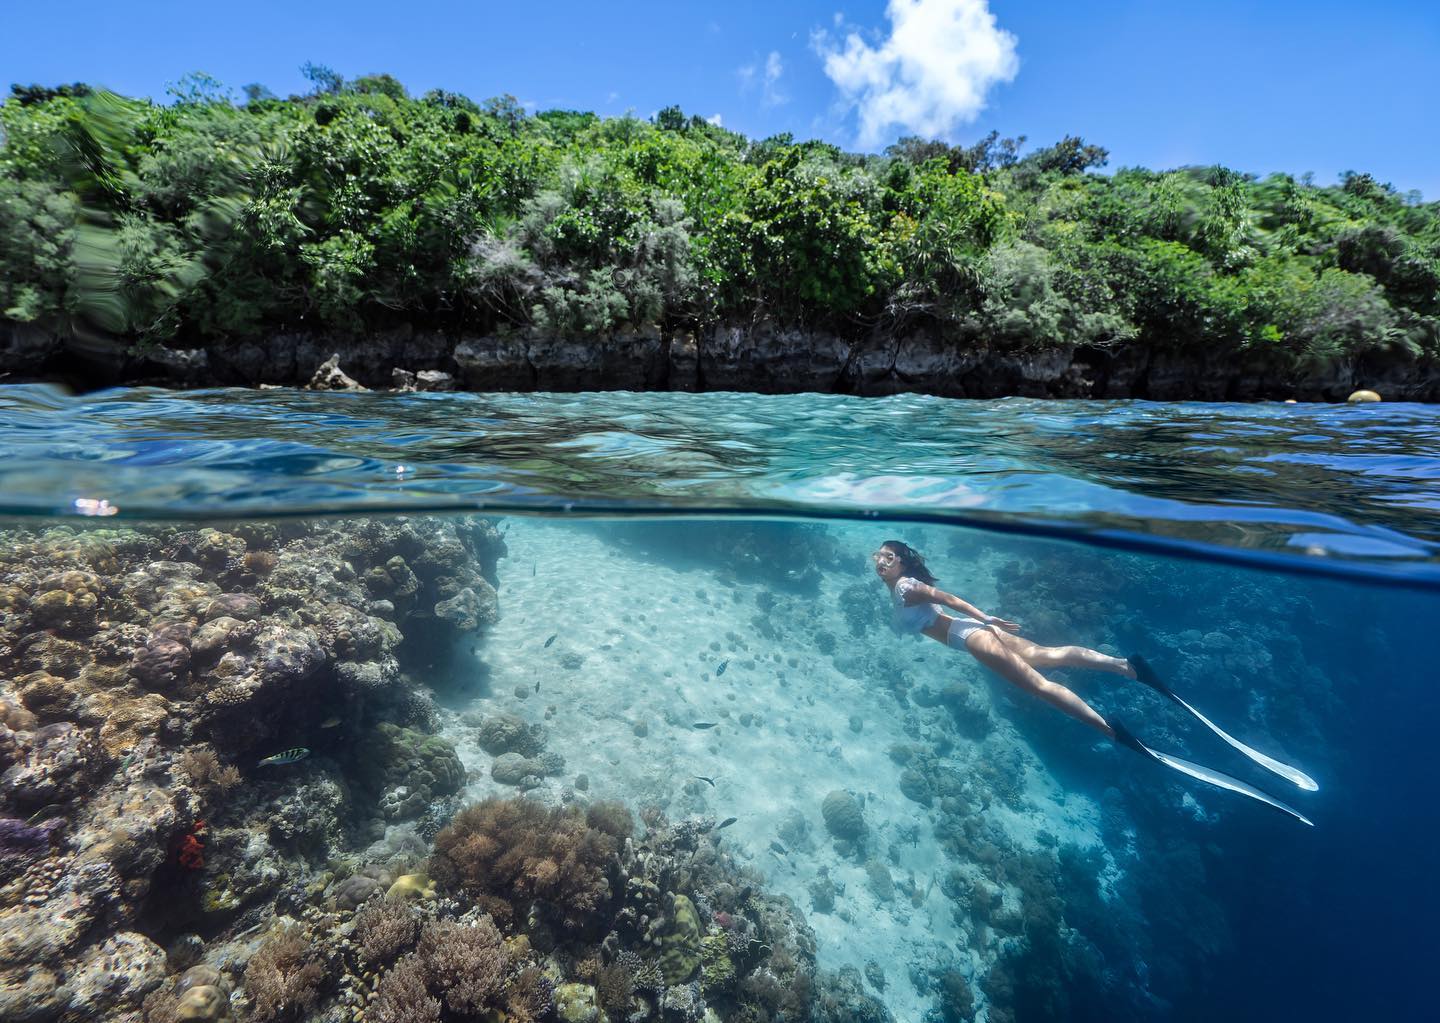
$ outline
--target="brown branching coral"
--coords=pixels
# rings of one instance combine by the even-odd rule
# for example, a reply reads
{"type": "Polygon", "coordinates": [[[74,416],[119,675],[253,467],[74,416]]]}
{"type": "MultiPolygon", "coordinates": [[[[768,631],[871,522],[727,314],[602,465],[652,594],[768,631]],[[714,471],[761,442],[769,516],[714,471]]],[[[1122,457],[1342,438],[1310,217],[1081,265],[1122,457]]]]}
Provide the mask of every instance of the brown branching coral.
{"type": "Polygon", "coordinates": [[[537,902],[566,927],[583,930],[596,924],[598,913],[611,899],[618,870],[618,840],[612,835],[588,825],[577,808],[549,808],[524,799],[490,799],[462,810],[436,838],[431,873],[444,887],[470,895],[487,911],[501,914],[502,919],[523,918],[532,902],[537,902]]]}
{"type": "Polygon", "coordinates": [[[505,1018],[509,1023],[535,1023],[550,1013],[554,1006],[554,984],[539,967],[529,966],[517,973],[506,987],[505,1018]]]}
{"type": "Polygon", "coordinates": [[[441,1017],[441,1002],[430,995],[425,982],[425,969],[418,955],[413,953],[403,958],[381,978],[374,1002],[367,1013],[367,1018],[380,1023],[437,1023],[441,1017]]]}
{"type": "Polygon", "coordinates": [[[239,771],[231,765],[222,765],[213,750],[203,746],[197,746],[186,750],[179,755],[176,764],[184,775],[196,786],[217,789],[223,793],[237,785],[242,779],[239,771]]]}
{"type": "Polygon", "coordinates": [[[622,963],[616,962],[599,967],[594,982],[598,999],[603,1009],[614,1018],[623,1019],[628,1014],[635,989],[635,979],[632,970],[622,963]]]}
{"type": "Polygon", "coordinates": [[[413,947],[419,927],[418,919],[410,904],[398,899],[386,899],[371,903],[356,914],[354,933],[361,957],[372,966],[393,962],[399,955],[413,947]]]}
{"type": "Polygon", "coordinates": [[[633,834],[634,822],[632,814],[623,803],[616,801],[597,801],[589,806],[586,812],[586,822],[589,827],[604,832],[621,841],[633,834]]]}
{"type": "Polygon", "coordinates": [[[478,1015],[489,1006],[504,986],[510,958],[503,945],[503,938],[489,917],[482,917],[477,923],[467,926],[452,922],[431,922],[426,925],[421,935],[420,952],[431,988],[442,992],[445,1004],[450,1010],[463,1016],[478,1015]]]}
{"type": "Polygon", "coordinates": [[[317,1003],[325,971],[317,952],[298,927],[293,926],[276,931],[266,938],[250,961],[245,972],[245,988],[253,1002],[251,1018],[259,1023],[267,1023],[299,1019],[311,1010],[317,1003]]]}

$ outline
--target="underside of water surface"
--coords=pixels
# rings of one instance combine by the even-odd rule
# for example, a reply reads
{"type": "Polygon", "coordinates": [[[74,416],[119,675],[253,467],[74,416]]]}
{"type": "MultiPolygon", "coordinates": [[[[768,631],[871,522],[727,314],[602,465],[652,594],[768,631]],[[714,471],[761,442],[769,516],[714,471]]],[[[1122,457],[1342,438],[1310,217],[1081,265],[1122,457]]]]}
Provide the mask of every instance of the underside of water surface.
{"type": "Polygon", "coordinates": [[[1426,869],[1433,687],[1434,438],[1423,417],[1400,410],[1347,420],[1314,410],[1263,409],[1233,423],[1179,407],[1014,403],[734,401],[645,407],[643,396],[372,404],[281,395],[185,398],[188,421],[159,394],[123,391],[83,402],[29,390],[9,405],[0,547],[0,1019],[12,1020],[463,1021],[989,1021],[1414,1017],[1425,1003],[1426,922],[1440,906],[1426,869]],[[1013,653],[1152,749],[1236,784],[1212,784],[1111,739],[985,664],[984,644],[946,644],[896,628],[892,596],[871,555],[900,541],[922,552],[939,588],[1018,627],[1013,653]],[[1138,654],[1158,686],[1131,679],[1138,654]]]}

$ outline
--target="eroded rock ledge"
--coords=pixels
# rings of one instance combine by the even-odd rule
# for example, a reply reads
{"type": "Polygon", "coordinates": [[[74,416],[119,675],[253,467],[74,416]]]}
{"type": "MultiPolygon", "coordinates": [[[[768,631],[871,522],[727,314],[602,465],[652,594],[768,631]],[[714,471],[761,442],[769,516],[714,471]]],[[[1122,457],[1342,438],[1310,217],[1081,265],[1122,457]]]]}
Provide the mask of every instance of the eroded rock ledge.
{"type": "Polygon", "coordinates": [[[59,379],[83,387],[145,382],[178,387],[211,386],[307,385],[334,355],[343,375],[369,388],[416,387],[435,390],[512,391],[630,390],[808,392],[859,394],[926,393],[952,397],[1147,398],[1157,400],[1341,400],[1360,387],[1378,390],[1387,400],[1440,401],[1440,361],[1391,352],[1335,360],[1303,375],[1287,371],[1265,352],[1240,358],[1233,352],[1182,353],[1135,345],[1120,348],[1066,347],[1036,352],[1012,352],[967,345],[921,333],[850,340],[822,332],[781,329],[769,324],[720,326],[701,334],[643,331],[580,339],[533,336],[453,336],[406,329],[377,333],[356,341],[296,332],[196,349],[158,349],[136,354],[120,343],[76,342],[41,336],[21,325],[0,323],[0,371],[10,380],[59,379]]]}

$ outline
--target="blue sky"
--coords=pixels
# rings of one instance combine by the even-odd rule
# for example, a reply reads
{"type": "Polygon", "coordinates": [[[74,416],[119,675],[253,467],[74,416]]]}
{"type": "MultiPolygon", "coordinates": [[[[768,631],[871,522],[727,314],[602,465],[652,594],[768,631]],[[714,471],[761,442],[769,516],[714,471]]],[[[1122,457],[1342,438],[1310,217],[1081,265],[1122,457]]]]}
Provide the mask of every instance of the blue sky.
{"type": "Polygon", "coordinates": [[[1350,168],[1440,200],[1440,1],[1376,0],[1363,4],[1315,0],[1215,0],[1193,5],[1150,0],[1048,3],[1019,0],[905,0],[753,2],[498,3],[458,0],[250,3],[223,6],[157,0],[127,5],[77,0],[55,7],[9,1],[0,34],[0,84],[84,80],[130,94],[163,97],[167,86],[189,71],[203,70],[235,89],[256,81],[283,95],[306,88],[298,67],[309,60],[349,76],[388,70],[416,93],[438,86],[479,99],[507,92],[538,108],[562,107],[647,117],[671,102],[757,138],[784,131],[857,149],[879,149],[901,134],[919,133],[967,143],[994,129],[1044,145],[1072,133],[1111,149],[1111,167],[1221,163],[1246,172],[1313,172],[1323,184],[1350,168]]]}

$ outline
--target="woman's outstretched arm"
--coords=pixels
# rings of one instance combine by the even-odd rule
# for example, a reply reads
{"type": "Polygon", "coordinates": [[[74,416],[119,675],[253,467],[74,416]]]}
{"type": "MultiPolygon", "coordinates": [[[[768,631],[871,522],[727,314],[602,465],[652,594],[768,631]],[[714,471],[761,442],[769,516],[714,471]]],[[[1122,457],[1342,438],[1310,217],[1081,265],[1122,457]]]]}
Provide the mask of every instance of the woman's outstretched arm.
{"type": "Polygon", "coordinates": [[[1020,627],[1017,623],[1011,622],[986,614],[973,605],[953,594],[930,585],[918,582],[913,586],[907,588],[903,596],[906,604],[935,603],[950,608],[984,623],[990,624],[1009,632],[1018,632],[1020,627]]]}

